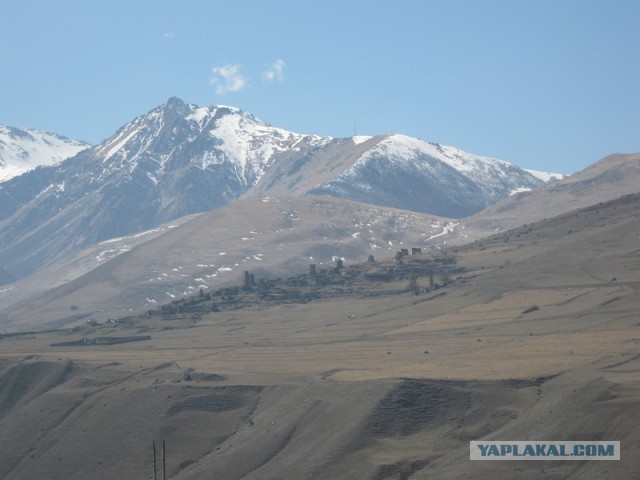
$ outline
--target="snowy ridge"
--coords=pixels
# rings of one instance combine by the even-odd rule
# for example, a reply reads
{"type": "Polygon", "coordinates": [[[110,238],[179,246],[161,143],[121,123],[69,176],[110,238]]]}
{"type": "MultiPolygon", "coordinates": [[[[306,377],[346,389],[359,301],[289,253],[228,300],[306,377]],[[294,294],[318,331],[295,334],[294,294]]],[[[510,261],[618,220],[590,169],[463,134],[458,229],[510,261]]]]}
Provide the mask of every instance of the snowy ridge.
{"type": "Polygon", "coordinates": [[[191,165],[204,170],[216,165],[231,165],[240,184],[250,187],[257,182],[271,163],[275,154],[293,149],[295,145],[306,139],[313,146],[327,144],[332,138],[298,134],[271,126],[253,115],[238,108],[221,105],[202,107],[192,104],[184,104],[181,100],[173,98],[165,105],[159,107],[127,124],[103,144],[95,148],[95,152],[104,164],[103,177],[124,169],[131,174],[138,168],[138,160],[145,156],[153,158],[155,165],[146,165],[146,174],[156,184],[174,155],[183,156],[185,148],[196,152],[190,160],[191,165]],[[178,147],[169,150],[168,146],[178,147]]]}
{"type": "Polygon", "coordinates": [[[363,153],[345,170],[335,177],[317,186],[312,193],[331,195],[367,203],[372,203],[456,218],[470,215],[516,191],[530,190],[541,185],[542,180],[516,166],[505,161],[468,153],[456,148],[426,142],[416,138],[395,134],[383,137],[363,153]]]}
{"type": "Polygon", "coordinates": [[[192,105],[188,107],[196,110],[186,118],[197,122],[199,126],[210,125],[209,135],[220,140],[219,151],[223,154],[220,158],[206,153],[203,157],[199,167],[205,170],[209,165],[223,161],[237,163],[239,172],[242,172],[244,184],[257,183],[273,160],[274,154],[284,152],[292,149],[304,139],[311,139],[311,145],[323,145],[330,141],[331,137],[320,137],[297,134],[280,128],[273,127],[250,114],[241,110],[230,107],[223,107],[217,106],[196,108],[192,105]],[[224,109],[231,113],[219,117],[219,112],[224,109]]]}
{"type": "Polygon", "coordinates": [[[80,151],[86,149],[89,145],[83,142],[75,141],[58,135],[35,129],[20,129],[3,125],[0,125],[0,182],[5,181],[40,166],[54,165],[76,154],[80,151]]]}
{"type": "Polygon", "coordinates": [[[414,137],[399,134],[395,134],[387,137],[373,148],[365,153],[352,167],[351,173],[366,163],[374,156],[383,156],[387,158],[391,166],[403,167],[409,163],[413,163],[419,168],[433,169],[429,163],[419,160],[425,157],[433,159],[448,165],[464,175],[476,179],[485,179],[489,176],[496,175],[500,177],[506,177],[511,169],[517,167],[505,161],[469,153],[454,147],[446,146],[435,143],[429,143],[414,137]]]}

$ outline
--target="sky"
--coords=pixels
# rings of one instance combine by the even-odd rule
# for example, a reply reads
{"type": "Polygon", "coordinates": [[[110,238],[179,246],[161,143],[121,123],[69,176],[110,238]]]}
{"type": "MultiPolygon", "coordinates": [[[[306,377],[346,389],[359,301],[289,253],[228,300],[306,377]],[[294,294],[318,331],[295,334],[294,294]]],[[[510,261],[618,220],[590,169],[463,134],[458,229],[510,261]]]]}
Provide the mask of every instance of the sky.
{"type": "Polygon", "coordinates": [[[0,124],[38,128],[92,143],[101,142],[126,123],[176,96],[189,103],[231,105],[247,110],[268,123],[295,132],[338,137],[400,133],[515,163],[521,167],[569,173],[577,172],[610,153],[640,152],[640,1],[636,0],[289,0],[55,0],[0,0],[0,124]]]}

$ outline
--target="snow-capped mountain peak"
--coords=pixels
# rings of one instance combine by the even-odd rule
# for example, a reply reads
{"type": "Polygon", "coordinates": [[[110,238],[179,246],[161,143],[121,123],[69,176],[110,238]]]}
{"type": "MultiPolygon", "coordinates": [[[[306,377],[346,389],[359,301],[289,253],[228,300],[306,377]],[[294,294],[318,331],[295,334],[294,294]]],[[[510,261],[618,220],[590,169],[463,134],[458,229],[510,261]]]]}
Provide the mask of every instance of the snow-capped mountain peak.
{"type": "Polygon", "coordinates": [[[83,142],[71,140],[61,136],[36,129],[21,129],[0,124],[0,183],[39,166],[48,165],[54,165],[90,146],[83,142]]]}
{"type": "Polygon", "coordinates": [[[246,186],[251,186],[259,180],[276,153],[288,150],[305,138],[313,139],[314,144],[326,143],[330,138],[301,135],[274,127],[247,112],[235,107],[219,105],[201,107],[193,104],[187,104],[173,96],[167,103],[134,120],[120,129],[116,134],[95,148],[96,155],[106,165],[102,176],[119,171],[125,171],[132,175],[137,168],[145,168],[150,178],[159,179],[174,156],[183,158],[188,151],[190,165],[205,171],[221,164],[233,167],[237,181],[246,186]]]}

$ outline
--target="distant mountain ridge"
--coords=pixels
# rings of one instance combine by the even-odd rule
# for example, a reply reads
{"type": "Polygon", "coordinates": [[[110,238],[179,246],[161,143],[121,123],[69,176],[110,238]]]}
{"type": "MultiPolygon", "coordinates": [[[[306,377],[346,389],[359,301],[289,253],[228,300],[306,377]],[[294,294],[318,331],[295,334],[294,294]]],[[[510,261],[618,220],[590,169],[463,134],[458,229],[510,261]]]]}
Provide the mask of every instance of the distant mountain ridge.
{"type": "Polygon", "coordinates": [[[310,190],[308,194],[326,194],[367,203],[377,204],[444,216],[458,218],[470,215],[517,191],[530,190],[541,185],[542,181],[518,167],[507,162],[468,153],[453,147],[427,142],[403,135],[376,136],[377,143],[367,150],[348,168],[332,179],[310,190]]]}
{"type": "Polygon", "coordinates": [[[17,128],[4,125],[0,125],[0,183],[40,166],[47,165],[54,165],[88,147],[87,143],[70,139],[56,134],[30,128],[26,129],[17,128]]]}
{"type": "Polygon", "coordinates": [[[633,154],[615,154],[607,156],[583,170],[561,180],[544,185],[537,189],[508,197],[490,206],[477,214],[465,219],[464,224],[469,234],[478,239],[488,231],[505,230],[529,223],[600,203],[613,200],[625,195],[640,192],[640,153],[633,154]],[[470,231],[475,230],[475,235],[470,231]]]}
{"type": "Polygon", "coordinates": [[[41,167],[0,184],[0,263],[12,277],[20,278],[66,254],[98,242],[148,229],[182,216],[212,210],[235,201],[242,196],[289,195],[299,196],[323,194],[378,205],[450,217],[470,215],[516,191],[535,188],[544,182],[510,163],[474,155],[455,149],[400,135],[368,137],[335,138],[298,134],[271,126],[247,112],[228,106],[199,107],[171,97],[168,102],[135,119],[118,130],[112,137],[56,165],[41,167]]]}

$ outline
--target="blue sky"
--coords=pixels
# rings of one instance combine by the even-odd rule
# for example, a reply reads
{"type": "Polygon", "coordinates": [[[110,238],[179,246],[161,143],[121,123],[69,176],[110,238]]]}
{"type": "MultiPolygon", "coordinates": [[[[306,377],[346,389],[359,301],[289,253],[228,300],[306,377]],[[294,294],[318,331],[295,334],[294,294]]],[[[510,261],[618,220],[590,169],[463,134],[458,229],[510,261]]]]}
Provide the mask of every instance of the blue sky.
{"type": "Polygon", "coordinates": [[[401,133],[510,161],[524,167],[569,172],[577,171],[612,152],[640,152],[640,1],[634,0],[471,0],[393,0],[254,1],[84,0],[0,0],[3,21],[0,36],[0,123],[21,127],[36,127],[95,143],[112,135],[121,125],[176,96],[199,105],[223,104],[241,107],[275,126],[302,133],[337,136],[368,134],[401,133]]]}

